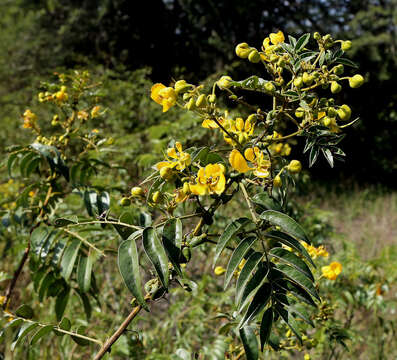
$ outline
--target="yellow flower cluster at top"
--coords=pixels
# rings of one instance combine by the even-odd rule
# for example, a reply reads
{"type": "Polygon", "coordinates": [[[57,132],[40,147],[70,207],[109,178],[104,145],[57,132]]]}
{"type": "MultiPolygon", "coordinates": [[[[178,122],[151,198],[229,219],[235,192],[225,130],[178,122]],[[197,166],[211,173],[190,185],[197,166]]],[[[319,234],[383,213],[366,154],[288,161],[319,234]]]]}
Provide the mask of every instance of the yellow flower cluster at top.
{"type": "Polygon", "coordinates": [[[328,251],[327,251],[323,245],[321,245],[318,247],[316,247],[312,245],[310,245],[303,241],[301,241],[301,243],[305,248],[309,254],[313,259],[315,259],[320,256],[323,257],[328,257],[329,255],[328,251]]]}
{"type": "Polygon", "coordinates": [[[322,272],[322,276],[330,280],[336,280],[337,276],[342,272],[342,265],[338,262],[333,261],[330,265],[324,266],[321,268],[322,272]]]}

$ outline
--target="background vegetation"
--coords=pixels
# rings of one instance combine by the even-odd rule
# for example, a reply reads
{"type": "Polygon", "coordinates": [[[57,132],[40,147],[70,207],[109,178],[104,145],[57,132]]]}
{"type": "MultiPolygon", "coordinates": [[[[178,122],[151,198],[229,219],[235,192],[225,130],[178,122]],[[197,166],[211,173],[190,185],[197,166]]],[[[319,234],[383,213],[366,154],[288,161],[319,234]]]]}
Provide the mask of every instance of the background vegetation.
{"type": "MultiPolygon", "coordinates": [[[[119,152],[113,154],[114,162],[122,167],[116,182],[124,190],[138,183],[176,134],[183,143],[205,142],[205,132],[196,131],[196,121],[190,114],[173,109],[165,114],[149,97],[151,84],[161,81],[166,84],[182,77],[193,82],[223,74],[238,78],[249,76],[247,66],[233,55],[235,44],[244,41],[258,46],[269,32],[280,29],[287,33],[298,35],[307,32],[333,33],[334,38],[352,39],[351,59],[360,64],[360,71],[366,78],[365,85],[354,91],[347,89],[341,93],[362,120],[349,130],[341,148],[348,154],[346,163],[339,163],[332,173],[325,161],[314,166],[311,180],[303,179],[295,200],[307,214],[303,219],[318,245],[324,244],[345,267],[340,281],[329,285],[330,300],[336,303],[331,320],[344,330],[350,352],[347,356],[342,345],[334,346],[326,340],[336,336],[329,323],[327,331],[311,334],[316,344],[304,350],[315,358],[391,359],[396,357],[397,348],[394,342],[396,313],[397,243],[397,199],[395,195],[397,152],[394,140],[397,135],[397,0],[318,0],[281,2],[272,0],[228,1],[155,0],[142,2],[139,9],[128,0],[69,0],[2,0],[0,4],[0,125],[1,157],[5,159],[7,146],[32,141],[30,133],[22,130],[22,114],[26,108],[38,109],[36,94],[41,81],[53,78],[53,73],[74,69],[88,69],[96,82],[102,83],[101,101],[107,107],[106,120],[92,124],[102,133],[115,139],[119,152]]],[[[177,289],[154,310],[157,318],[140,317],[112,351],[112,359],[168,359],[180,348],[214,355],[214,347],[226,346],[215,317],[230,305],[230,294],[223,292],[220,282],[205,264],[205,253],[191,268],[191,276],[199,286],[189,295],[177,289]]],[[[93,304],[91,319],[92,328],[100,326],[104,334],[111,333],[128,312],[129,300],[120,278],[112,278],[114,261],[103,263],[104,276],[98,280],[106,304],[93,304]]],[[[80,350],[62,338],[55,347],[43,342],[33,349],[18,350],[14,355],[1,342],[0,353],[7,359],[88,358],[91,350],[80,350]]],[[[25,246],[21,238],[15,239],[9,231],[4,219],[0,228],[0,290],[5,289],[25,246]]],[[[0,184],[0,207],[4,214],[13,205],[21,180],[9,181],[4,162],[2,162],[0,184]]],[[[80,300],[75,298],[68,310],[83,325],[88,324],[80,300]]],[[[31,288],[23,289],[30,275],[27,269],[14,301],[34,293],[31,288]]],[[[53,305],[54,299],[48,298],[41,305],[40,318],[45,318],[46,308],[53,305]]],[[[292,350],[274,358],[295,358],[292,350]]],[[[39,303],[36,295],[32,295],[32,303],[39,303]]],[[[302,159],[305,168],[308,160],[302,159]]]]}

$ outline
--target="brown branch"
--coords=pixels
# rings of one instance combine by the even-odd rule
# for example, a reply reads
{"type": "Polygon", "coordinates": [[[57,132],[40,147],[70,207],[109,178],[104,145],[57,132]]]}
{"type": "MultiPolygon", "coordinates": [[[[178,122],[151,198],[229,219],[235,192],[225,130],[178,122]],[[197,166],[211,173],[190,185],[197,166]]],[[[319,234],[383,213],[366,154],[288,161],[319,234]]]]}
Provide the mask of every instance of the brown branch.
{"type": "MultiPolygon", "coordinates": [[[[94,359],[95,360],[97,360],[102,359],[105,354],[109,351],[110,351],[111,346],[116,342],[123,333],[130,323],[138,314],[142,308],[142,307],[143,306],[139,305],[135,307],[134,307],[130,314],[127,317],[116,331],[105,343],[96,355],[94,359]]],[[[150,300],[150,295],[149,295],[145,297],[146,301],[150,300]]]]}

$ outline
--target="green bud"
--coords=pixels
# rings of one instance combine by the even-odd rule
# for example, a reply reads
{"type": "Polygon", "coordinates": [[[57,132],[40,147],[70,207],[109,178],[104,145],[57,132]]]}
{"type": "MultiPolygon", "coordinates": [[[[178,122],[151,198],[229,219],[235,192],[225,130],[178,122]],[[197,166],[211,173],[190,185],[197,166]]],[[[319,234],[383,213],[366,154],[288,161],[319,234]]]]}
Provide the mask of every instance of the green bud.
{"type": "Polygon", "coordinates": [[[331,107],[330,106],[327,110],[327,115],[330,117],[335,117],[337,116],[337,112],[335,108],[331,107]]]}
{"type": "Polygon", "coordinates": [[[186,101],[192,97],[192,94],[190,93],[184,93],[182,98],[183,98],[184,101],[186,101]]]}
{"type": "Polygon", "coordinates": [[[337,111],[337,113],[339,117],[342,121],[347,121],[350,119],[351,115],[351,110],[349,106],[345,104],[344,103],[337,111]]]}
{"type": "Polygon", "coordinates": [[[270,57],[270,62],[274,64],[278,62],[279,58],[279,56],[275,54],[272,54],[270,57]]]}
{"type": "Polygon", "coordinates": [[[195,107],[195,101],[193,97],[185,104],[184,108],[185,107],[188,111],[189,109],[189,111],[194,109],[195,107]]]}
{"type": "Polygon", "coordinates": [[[349,78],[349,84],[351,88],[357,88],[364,84],[364,79],[362,75],[357,74],[352,77],[349,78]]]}
{"type": "Polygon", "coordinates": [[[136,197],[140,197],[144,195],[144,192],[142,188],[140,187],[133,187],[130,192],[131,194],[131,196],[136,197]]]}
{"type": "Polygon", "coordinates": [[[342,41],[341,45],[341,49],[344,51],[346,51],[350,50],[352,46],[352,42],[349,40],[345,41],[342,41]]]}
{"type": "Polygon", "coordinates": [[[208,100],[210,103],[214,103],[216,100],[216,96],[215,94],[211,94],[210,96],[209,94],[208,100]]]}
{"type": "Polygon", "coordinates": [[[342,86],[338,83],[336,81],[332,81],[331,84],[331,92],[334,94],[338,93],[342,90],[342,86]]]}
{"type": "Polygon", "coordinates": [[[298,118],[302,118],[305,114],[305,112],[303,108],[302,107],[298,107],[295,112],[295,116],[298,118]]]}
{"type": "Polygon", "coordinates": [[[274,93],[276,89],[273,83],[269,81],[265,83],[264,87],[267,92],[271,94],[272,93],[274,93]]]}
{"type": "Polygon", "coordinates": [[[306,72],[304,72],[302,77],[303,81],[305,84],[310,86],[313,83],[314,79],[313,75],[309,74],[306,72]]]}
{"type": "Polygon", "coordinates": [[[298,88],[298,89],[302,87],[303,85],[303,81],[302,77],[299,77],[295,78],[293,82],[296,88],[298,88]]]}
{"type": "Polygon", "coordinates": [[[184,263],[186,263],[190,261],[191,257],[191,252],[190,247],[184,247],[182,250],[182,254],[184,258],[181,262],[184,263]]]}
{"type": "Polygon", "coordinates": [[[248,60],[253,63],[259,63],[261,58],[260,59],[260,55],[259,52],[255,49],[253,49],[250,53],[248,57],[248,60]]]}
{"type": "Polygon", "coordinates": [[[313,35],[314,39],[318,41],[319,40],[321,39],[321,36],[319,32],[315,32],[313,35]]]}
{"type": "Polygon", "coordinates": [[[337,75],[342,75],[344,71],[344,67],[343,64],[340,64],[336,66],[331,70],[337,75]]]}
{"type": "Polygon", "coordinates": [[[125,197],[123,197],[120,201],[120,205],[123,206],[129,206],[131,202],[129,198],[125,197]]]}
{"type": "Polygon", "coordinates": [[[197,98],[196,103],[195,105],[199,108],[205,107],[207,105],[206,102],[206,95],[202,94],[197,98]]]}

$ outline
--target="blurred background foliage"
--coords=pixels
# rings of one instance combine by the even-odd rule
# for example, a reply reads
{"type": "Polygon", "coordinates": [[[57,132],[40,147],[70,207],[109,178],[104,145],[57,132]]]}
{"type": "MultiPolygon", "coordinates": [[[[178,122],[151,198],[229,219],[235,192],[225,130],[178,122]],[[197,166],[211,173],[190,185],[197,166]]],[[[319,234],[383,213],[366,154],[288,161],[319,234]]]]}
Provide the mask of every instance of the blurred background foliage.
{"type": "MultiPolygon", "coordinates": [[[[325,244],[334,259],[345,264],[340,282],[326,283],[321,296],[337,305],[321,330],[310,335],[314,342],[305,348],[318,358],[330,359],[345,358],[343,347],[331,345],[334,336],[347,336],[350,349],[349,358],[384,359],[397,357],[395,342],[397,255],[397,200],[395,191],[397,168],[397,90],[397,0],[253,0],[249,1],[229,0],[154,0],[140,2],[139,7],[131,0],[1,0],[0,5],[0,143],[1,166],[0,203],[8,203],[18,190],[19,182],[8,182],[4,161],[6,147],[13,144],[26,144],[32,141],[31,133],[22,129],[22,114],[28,107],[50,122],[49,114],[40,113],[36,97],[41,81],[54,78],[53,73],[76,69],[88,69],[95,81],[101,83],[101,103],[108,107],[105,120],[93,124],[103,133],[115,139],[114,161],[126,168],[119,181],[126,189],[138,183],[144,173],[157,161],[171,139],[176,138],[188,147],[194,143],[208,143],[208,132],[200,127],[190,113],[174,108],[165,114],[149,97],[152,84],[156,82],[170,83],[181,78],[194,82],[213,79],[225,73],[239,80],[251,74],[248,65],[234,55],[234,45],[244,41],[258,48],[268,33],[281,29],[284,33],[298,36],[306,32],[331,33],[335,39],[352,39],[354,48],[347,55],[357,63],[367,82],[359,90],[343,89],[340,101],[349,104],[361,121],[349,129],[341,147],[347,154],[347,163],[337,163],[335,172],[323,161],[316,164],[312,172],[312,185],[304,178],[298,185],[297,202],[306,228],[317,245],[325,244]],[[335,332],[335,324],[347,329],[346,335],[335,332]]],[[[112,359],[181,359],[168,356],[179,347],[192,352],[200,350],[210,359],[222,353],[223,337],[219,334],[218,312],[230,310],[231,294],[222,292],[221,279],[212,277],[204,249],[189,269],[191,278],[199,285],[191,294],[173,289],[172,299],[156,306],[153,317],[142,316],[130,327],[144,330],[138,333],[130,329],[112,349],[112,359]]],[[[93,307],[92,328],[101,327],[105,334],[120,323],[128,312],[128,299],[119,278],[111,278],[115,265],[113,258],[105,263],[98,280],[106,297],[105,308],[93,307]]],[[[0,270],[0,285],[3,290],[25,245],[0,226],[1,256],[5,264],[0,270]]],[[[81,352],[59,341],[55,350],[51,340],[16,356],[27,359],[88,358],[91,349],[81,352]]],[[[67,311],[86,325],[80,303],[75,301],[67,311]]],[[[296,353],[286,351],[273,357],[279,359],[296,358],[296,353]]],[[[48,305],[41,305],[44,315],[48,305]]],[[[20,285],[29,284],[25,277],[20,285]]],[[[227,347],[236,345],[228,340],[227,347]]],[[[264,70],[257,65],[258,74],[264,70]]]]}

